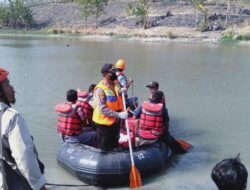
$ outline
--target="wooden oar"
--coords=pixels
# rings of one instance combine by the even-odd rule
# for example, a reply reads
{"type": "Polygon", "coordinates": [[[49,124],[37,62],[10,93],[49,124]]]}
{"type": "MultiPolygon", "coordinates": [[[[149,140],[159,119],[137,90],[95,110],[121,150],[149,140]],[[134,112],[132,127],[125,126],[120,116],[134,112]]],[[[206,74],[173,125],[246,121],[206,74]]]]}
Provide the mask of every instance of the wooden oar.
{"type": "MultiPolygon", "coordinates": [[[[132,145],[130,137],[130,132],[129,128],[128,119],[125,119],[125,124],[127,132],[128,138],[129,149],[130,153],[131,163],[131,167],[129,179],[130,179],[130,188],[137,188],[142,186],[142,183],[140,174],[138,170],[135,165],[134,160],[133,154],[132,145]]],[[[124,93],[122,93],[123,105],[124,110],[126,110],[126,102],[124,93]]]]}

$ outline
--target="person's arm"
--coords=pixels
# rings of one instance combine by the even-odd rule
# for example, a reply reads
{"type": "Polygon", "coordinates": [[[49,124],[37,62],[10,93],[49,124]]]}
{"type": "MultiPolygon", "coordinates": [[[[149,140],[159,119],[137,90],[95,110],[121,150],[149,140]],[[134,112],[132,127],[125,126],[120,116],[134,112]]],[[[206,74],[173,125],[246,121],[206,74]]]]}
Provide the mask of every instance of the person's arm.
{"type": "Polygon", "coordinates": [[[136,109],[135,111],[134,109],[134,118],[138,119],[140,116],[142,111],[142,107],[140,104],[136,109]]]}
{"type": "Polygon", "coordinates": [[[125,76],[123,75],[119,75],[117,79],[117,81],[121,87],[127,87],[127,80],[125,76]]]}
{"type": "Polygon", "coordinates": [[[166,107],[163,106],[162,110],[163,118],[163,124],[166,129],[170,128],[169,127],[169,119],[170,121],[168,111],[166,107]]]}
{"type": "Polygon", "coordinates": [[[117,77],[119,78],[117,80],[121,87],[124,87],[129,88],[132,83],[133,83],[133,81],[130,77],[129,81],[125,75],[121,75],[117,77]]]}
{"type": "Polygon", "coordinates": [[[14,158],[18,168],[23,175],[27,180],[31,186],[34,190],[45,189],[46,189],[44,185],[45,185],[46,181],[44,176],[42,174],[39,167],[37,156],[35,153],[35,146],[31,137],[29,133],[28,129],[24,120],[20,114],[16,113],[13,117],[10,122],[10,130],[8,133],[8,139],[12,156],[14,158]]]}
{"type": "Polygon", "coordinates": [[[78,106],[76,108],[76,112],[79,117],[81,120],[82,121],[86,120],[85,119],[82,107],[78,106]]]}
{"type": "Polygon", "coordinates": [[[95,94],[96,97],[95,98],[97,107],[102,114],[106,116],[114,117],[118,118],[119,116],[118,117],[118,112],[116,112],[110,109],[106,106],[106,96],[103,90],[99,88],[97,88],[95,94]]]}
{"type": "Polygon", "coordinates": [[[127,86],[126,86],[128,89],[133,82],[133,79],[130,78],[127,83],[127,86]]]}

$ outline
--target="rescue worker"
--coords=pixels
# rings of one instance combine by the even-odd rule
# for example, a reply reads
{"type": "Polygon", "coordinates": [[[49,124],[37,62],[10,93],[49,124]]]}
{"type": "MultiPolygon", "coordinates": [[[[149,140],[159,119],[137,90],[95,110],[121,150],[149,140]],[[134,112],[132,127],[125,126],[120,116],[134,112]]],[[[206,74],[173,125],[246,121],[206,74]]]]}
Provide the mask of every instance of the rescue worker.
{"type": "MultiPolygon", "coordinates": [[[[128,89],[133,82],[132,78],[128,79],[127,78],[123,72],[124,72],[126,65],[126,63],[124,59],[119,59],[116,63],[115,68],[116,66],[117,71],[116,73],[117,77],[117,81],[121,87],[124,87],[128,89]]],[[[127,93],[125,93],[126,103],[126,107],[128,107],[132,110],[134,110],[138,105],[138,97],[130,97],[129,99],[127,93]]]]}
{"type": "Polygon", "coordinates": [[[89,129],[85,130],[84,129],[83,125],[86,124],[86,119],[83,112],[82,107],[77,104],[77,91],[72,89],[71,89],[67,91],[67,102],[59,104],[56,105],[55,110],[59,113],[58,118],[58,129],[57,127],[58,132],[61,136],[63,141],[70,143],[79,143],[86,144],[91,146],[95,146],[96,144],[96,132],[94,131],[89,131],[89,129]]]}
{"type": "Polygon", "coordinates": [[[156,91],[158,91],[162,94],[162,98],[161,103],[165,106],[166,106],[164,93],[163,92],[159,90],[159,83],[155,81],[151,81],[148,85],[145,86],[149,89],[150,93],[151,94],[156,91]]]}
{"type": "Polygon", "coordinates": [[[174,138],[169,132],[169,117],[167,108],[161,103],[162,97],[162,93],[159,91],[153,91],[149,99],[149,101],[145,101],[142,105],[138,107],[135,111],[134,117],[138,119],[139,117],[139,122],[137,128],[137,134],[140,139],[139,145],[152,143],[153,142],[159,139],[159,140],[163,142],[172,149],[173,152],[178,153],[185,153],[186,151],[174,138]]]}
{"type": "Polygon", "coordinates": [[[128,90],[129,86],[133,83],[133,81],[130,77],[130,79],[127,79],[127,78],[123,72],[124,72],[126,65],[126,64],[125,60],[121,59],[119,59],[116,63],[115,68],[116,66],[117,71],[116,73],[117,77],[117,81],[121,87],[126,87],[128,90]]]}
{"type": "Polygon", "coordinates": [[[122,113],[122,98],[121,93],[124,93],[128,90],[125,88],[120,88],[119,84],[116,81],[117,77],[115,68],[112,64],[108,64],[108,63],[103,65],[101,72],[103,76],[103,80],[100,81],[97,85],[94,92],[94,111],[92,120],[95,124],[97,133],[97,142],[100,148],[104,150],[110,150],[118,147],[119,146],[118,142],[119,138],[120,126],[120,119],[125,119],[128,117],[128,113],[124,111],[122,113]]]}
{"type": "Polygon", "coordinates": [[[45,184],[46,182],[44,175],[43,176],[44,165],[39,161],[36,149],[31,136],[24,120],[20,113],[10,106],[16,102],[14,89],[11,85],[9,81],[8,76],[9,72],[0,67],[0,132],[1,136],[0,141],[0,156],[1,160],[0,165],[0,189],[17,190],[28,190],[32,189],[39,190],[46,190],[45,184]]]}

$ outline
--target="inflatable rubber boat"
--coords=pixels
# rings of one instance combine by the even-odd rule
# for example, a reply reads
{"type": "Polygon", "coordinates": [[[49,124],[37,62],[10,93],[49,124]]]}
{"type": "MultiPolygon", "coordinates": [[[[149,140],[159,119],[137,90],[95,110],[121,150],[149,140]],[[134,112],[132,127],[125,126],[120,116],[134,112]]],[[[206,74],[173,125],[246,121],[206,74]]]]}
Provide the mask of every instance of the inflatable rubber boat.
{"type": "MultiPolygon", "coordinates": [[[[121,149],[108,152],[85,145],[81,144],[77,144],[63,143],[59,150],[57,157],[58,163],[69,172],[78,177],[79,179],[88,184],[105,187],[114,186],[126,185],[129,181],[129,175],[131,167],[130,155],[128,149],[121,149]]],[[[142,176],[146,176],[156,172],[162,169],[165,164],[166,160],[171,154],[171,150],[162,143],[156,142],[152,144],[139,147],[133,149],[133,152],[135,164],[141,175],[142,176]]]]}

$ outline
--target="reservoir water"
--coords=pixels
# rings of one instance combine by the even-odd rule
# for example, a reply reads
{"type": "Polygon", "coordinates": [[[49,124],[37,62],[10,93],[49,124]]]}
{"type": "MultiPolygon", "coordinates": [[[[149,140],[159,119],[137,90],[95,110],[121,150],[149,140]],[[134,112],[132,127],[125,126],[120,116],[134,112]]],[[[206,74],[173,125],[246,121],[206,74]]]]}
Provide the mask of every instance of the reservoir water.
{"type": "MultiPolygon", "coordinates": [[[[65,101],[66,91],[71,88],[87,89],[91,83],[98,83],[101,79],[100,69],[103,64],[109,62],[114,63],[118,58],[123,58],[127,61],[126,75],[134,79],[134,86],[129,91],[129,95],[138,95],[141,102],[148,98],[148,91],[145,85],[152,80],[159,81],[160,89],[165,92],[167,106],[170,114],[170,126],[172,134],[176,137],[187,141],[195,147],[187,154],[173,157],[159,173],[143,179],[143,189],[178,190],[210,190],[216,188],[210,177],[212,167],[221,159],[235,156],[240,152],[242,161],[250,172],[250,153],[249,148],[250,138],[250,76],[249,47],[233,45],[222,45],[149,43],[118,41],[105,41],[99,42],[68,38],[30,38],[0,37],[0,66],[10,71],[10,80],[16,91],[17,103],[13,106],[22,113],[34,138],[41,159],[46,164],[46,176],[49,183],[68,184],[83,184],[79,180],[64,171],[56,162],[56,154],[61,142],[56,131],[56,123],[57,115],[54,111],[54,104],[65,101]]],[[[86,187],[78,189],[101,189],[97,187],[86,187]]],[[[127,186],[115,189],[128,189],[127,186]]]]}

